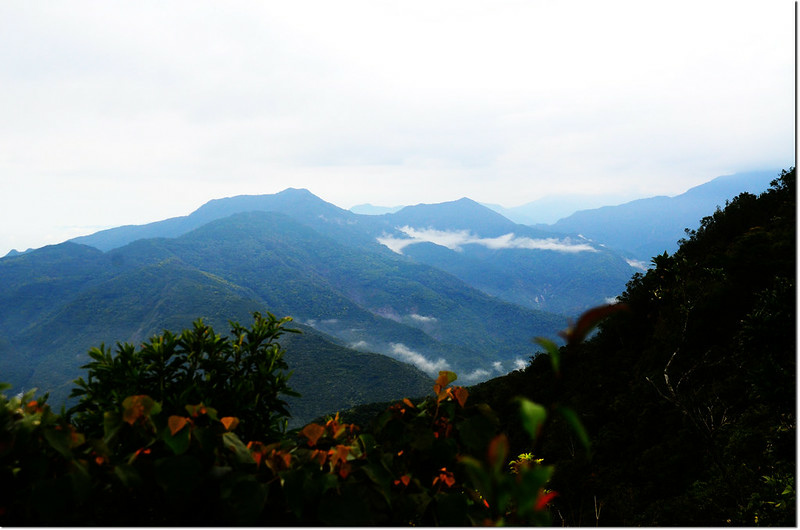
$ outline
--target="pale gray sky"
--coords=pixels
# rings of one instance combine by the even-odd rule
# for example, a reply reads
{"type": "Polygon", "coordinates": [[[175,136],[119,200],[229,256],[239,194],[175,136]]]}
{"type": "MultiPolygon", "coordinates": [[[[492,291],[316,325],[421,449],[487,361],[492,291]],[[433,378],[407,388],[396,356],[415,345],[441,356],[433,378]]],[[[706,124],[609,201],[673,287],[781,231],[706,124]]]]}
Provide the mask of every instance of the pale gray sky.
{"type": "Polygon", "coordinates": [[[787,167],[794,163],[794,1],[786,0],[557,1],[553,0],[181,1],[53,1],[3,0],[0,9],[0,253],[58,242],[105,227],[143,223],[187,214],[210,199],[241,194],[275,193],[287,187],[303,187],[344,209],[360,203],[391,205],[446,201],[466,197],[513,207],[555,193],[622,193],[635,196],[674,195],[717,176],[741,171],[787,167]]]}

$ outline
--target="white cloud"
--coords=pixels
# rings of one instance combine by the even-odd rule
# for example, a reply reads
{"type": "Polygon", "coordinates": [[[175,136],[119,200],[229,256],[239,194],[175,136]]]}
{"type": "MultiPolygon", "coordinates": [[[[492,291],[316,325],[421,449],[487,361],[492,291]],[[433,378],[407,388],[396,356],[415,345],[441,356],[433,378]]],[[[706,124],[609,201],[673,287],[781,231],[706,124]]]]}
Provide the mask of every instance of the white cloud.
{"type": "Polygon", "coordinates": [[[575,242],[569,238],[559,239],[555,238],[535,239],[524,237],[517,237],[513,232],[494,238],[483,238],[473,234],[467,230],[446,231],[429,228],[425,229],[417,229],[409,226],[397,227],[397,230],[408,236],[407,238],[399,238],[385,235],[377,238],[378,242],[386,246],[395,252],[401,254],[404,248],[414,243],[430,242],[457,251],[461,251],[464,245],[473,244],[481,245],[491,249],[519,249],[546,250],[571,253],[584,252],[598,252],[595,248],[585,242],[575,242]]]}
{"type": "Polygon", "coordinates": [[[431,361],[423,355],[412,350],[400,342],[390,344],[392,353],[400,360],[411,364],[423,371],[432,376],[437,376],[439,371],[449,369],[449,365],[446,360],[440,358],[435,361],[431,361]]]}
{"type": "Polygon", "coordinates": [[[363,340],[361,340],[354,343],[350,344],[350,348],[358,350],[364,350],[369,349],[369,346],[367,342],[363,340]]]}
{"type": "Polygon", "coordinates": [[[431,316],[425,316],[417,314],[411,314],[410,317],[411,318],[416,321],[423,323],[429,323],[436,322],[439,320],[435,317],[431,316]]]}
{"type": "Polygon", "coordinates": [[[468,383],[472,383],[488,379],[492,373],[484,369],[479,368],[470,373],[460,377],[463,381],[468,383]]]}
{"type": "Polygon", "coordinates": [[[495,371],[500,372],[502,372],[503,371],[502,364],[500,361],[495,361],[497,362],[492,363],[492,365],[495,371]]]}
{"type": "Polygon", "coordinates": [[[647,262],[639,260],[631,259],[626,259],[625,261],[632,267],[639,269],[643,271],[647,271],[649,267],[647,262]]]}
{"type": "Polygon", "coordinates": [[[525,369],[528,365],[529,364],[525,361],[521,359],[515,359],[514,362],[514,368],[517,370],[521,370],[525,369]]]}

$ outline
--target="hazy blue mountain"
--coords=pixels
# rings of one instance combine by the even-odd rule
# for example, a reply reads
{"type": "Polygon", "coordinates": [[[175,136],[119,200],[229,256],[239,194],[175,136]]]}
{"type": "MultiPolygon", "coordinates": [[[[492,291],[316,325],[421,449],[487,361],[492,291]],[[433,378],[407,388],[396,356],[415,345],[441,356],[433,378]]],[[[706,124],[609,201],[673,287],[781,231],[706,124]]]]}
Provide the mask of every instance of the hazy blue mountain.
{"type": "Polygon", "coordinates": [[[383,220],[388,224],[396,226],[410,226],[420,228],[430,228],[442,230],[472,230],[479,226],[482,235],[490,236],[502,235],[516,226],[514,222],[468,198],[462,198],[455,201],[432,204],[421,204],[413,206],[407,206],[395,213],[384,216],[383,220]]]}
{"type": "Polygon", "coordinates": [[[11,257],[20,255],[30,251],[34,249],[30,248],[26,249],[28,250],[20,251],[13,249],[9,250],[7,254],[2,257],[11,257]]]}
{"type": "Polygon", "coordinates": [[[516,223],[528,225],[545,224],[551,224],[578,211],[610,205],[614,205],[629,201],[633,197],[619,194],[561,194],[546,196],[519,206],[509,207],[493,204],[483,204],[516,223]]]}
{"type": "Polygon", "coordinates": [[[405,206],[396,206],[392,207],[380,206],[376,206],[368,203],[356,205],[350,208],[351,212],[362,215],[380,215],[397,212],[405,206]]]}
{"type": "Polygon", "coordinates": [[[626,252],[636,259],[648,262],[654,256],[665,252],[672,253],[678,248],[677,241],[685,236],[684,228],[696,229],[702,218],[742,192],[759,193],[767,189],[770,182],[777,177],[779,171],[758,171],[718,177],[674,197],[660,196],[637,200],[616,206],[609,206],[577,212],[545,228],[562,232],[580,234],[592,240],[626,252]]]}
{"type": "Polygon", "coordinates": [[[356,231],[348,230],[362,217],[326,202],[304,189],[289,188],[279,193],[266,195],[244,195],[212,200],[202,206],[188,216],[177,217],[143,225],[131,225],[104,230],[87,236],[81,236],[70,240],[77,243],[88,245],[105,251],[117,248],[139,239],[160,238],[174,238],[200,227],[209,222],[229,216],[233,214],[251,211],[271,211],[283,213],[314,228],[324,234],[346,238],[353,244],[373,244],[356,231]]]}

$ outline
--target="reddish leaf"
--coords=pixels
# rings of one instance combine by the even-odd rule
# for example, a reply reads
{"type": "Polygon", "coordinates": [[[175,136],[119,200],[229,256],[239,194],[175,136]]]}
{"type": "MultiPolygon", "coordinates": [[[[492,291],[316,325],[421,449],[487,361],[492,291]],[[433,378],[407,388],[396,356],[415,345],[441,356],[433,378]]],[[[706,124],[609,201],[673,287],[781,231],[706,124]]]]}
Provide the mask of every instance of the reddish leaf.
{"type": "Polygon", "coordinates": [[[324,466],[324,465],[327,460],[328,454],[326,451],[318,450],[314,450],[311,454],[310,460],[316,459],[319,463],[320,467],[324,466]]]}
{"type": "Polygon", "coordinates": [[[488,460],[496,469],[502,466],[508,454],[509,448],[509,443],[506,435],[501,433],[493,438],[490,443],[488,449],[488,460]]]}
{"type": "Polygon", "coordinates": [[[577,323],[559,334],[571,344],[576,344],[582,342],[595,327],[604,319],[613,313],[628,309],[628,305],[619,303],[600,306],[589,309],[580,316],[577,323]]]}
{"type": "Polygon", "coordinates": [[[539,511],[544,509],[551,500],[559,494],[553,490],[549,492],[545,493],[538,498],[535,506],[535,510],[539,511]]]}
{"type": "Polygon", "coordinates": [[[188,422],[188,418],[173,415],[168,418],[168,425],[172,436],[175,436],[175,434],[184,428],[188,422]]]}
{"type": "Polygon", "coordinates": [[[440,371],[437,379],[434,385],[434,393],[439,394],[449,384],[457,379],[457,375],[451,371],[440,371]]]}
{"type": "Polygon", "coordinates": [[[136,395],[127,397],[122,403],[123,409],[123,420],[132,425],[140,418],[147,417],[160,411],[160,406],[153,399],[146,395],[136,395]]]}
{"type": "Polygon", "coordinates": [[[337,463],[346,461],[348,455],[350,450],[350,447],[343,445],[337,445],[336,450],[332,449],[328,452],[331,456],[331,466],[333,467],[337,465],[337,463]]]}
{"type": "Polygon", "coordinates": [[[277,457],[282,460],[284,466],[287,470],[290,467],[291,463],[291,453],[283,451],[279,451],[278,453],[277,451],[277,457]]]}
{"type": "Polygon", "coordinates": [[[342,479],[346,479],[349,474],[351,469],[351,465],[347,462],[343,462],[339,468],[338,473],[338,474],[342,479]]]}
{"type": "Polygon", "coordinates": [[[455,397],[459,404],[462,408],[464,407],[469,394],[468,390],[463,387],[457,387],[454,389],[455,397]]]}
{"type": "Polygon", "coordinates": [[[455,479],[453,473],[447,470],[445,466],[439,470],[438,474],[433,480],[432,485],[436,485],[438,483],[443,483],[448,487],[452,487],[455,483],[455,479]]]}
{"type": "Polygon", "coordinates": [[[322,435],[325,431],[325,428],[315,423],[310,423],[303,428],[301,432],[304,436],[308,438],[308,445],[312,447],[316,445],[317,442],[322,435]]]}
{"type": "Polygon", "coordinates": [[[238,426],[239,422],[238,418],[234,417],[224,417],[219,421],[223,424],[227,431],[232,431],[238,426]]]}

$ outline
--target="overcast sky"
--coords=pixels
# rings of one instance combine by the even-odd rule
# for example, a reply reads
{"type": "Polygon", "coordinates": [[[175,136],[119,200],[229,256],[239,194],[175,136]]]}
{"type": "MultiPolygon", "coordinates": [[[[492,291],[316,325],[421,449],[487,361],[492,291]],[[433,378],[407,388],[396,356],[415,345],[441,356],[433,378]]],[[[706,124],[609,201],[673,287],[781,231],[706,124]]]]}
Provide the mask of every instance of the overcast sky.
{"type": "Polygon", "coordinates": [[[786,168],[794,164],[795,40],[794,1],[566,1],[442,0],[346,1],[54,1],[2,0],[0,12],[0,257],[12,248],[39,247],[107,227],[143,223],[187,214],[212,198],[271,193],[300,186],[343,208],[366,202],[387,206],[448,201],[464,197],[511,207],[557,193],[616,193],[634,197],[675,194],[720,175],[749,170],[786,168]]]}

